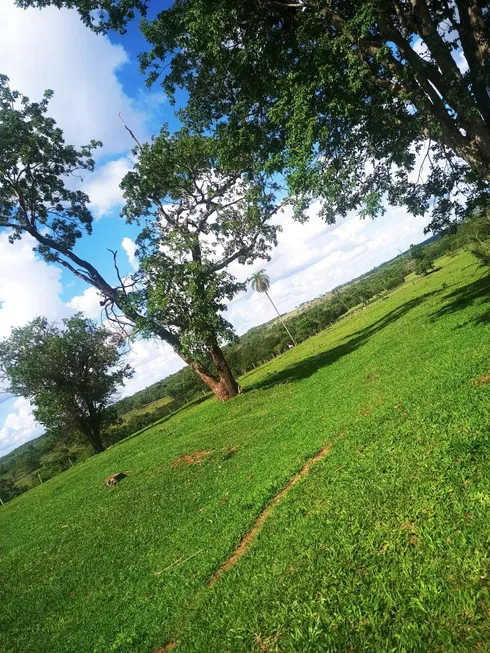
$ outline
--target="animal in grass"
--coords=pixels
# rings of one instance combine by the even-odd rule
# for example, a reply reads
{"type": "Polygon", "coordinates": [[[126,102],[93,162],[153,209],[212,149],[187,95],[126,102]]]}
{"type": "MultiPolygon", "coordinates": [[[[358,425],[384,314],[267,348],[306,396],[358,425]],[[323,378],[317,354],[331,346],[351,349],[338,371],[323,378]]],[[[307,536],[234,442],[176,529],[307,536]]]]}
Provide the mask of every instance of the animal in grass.
{"type": "Polygon", "coordinates": [[[121,472],[113,474],[105,479],[104,484],[107,487],[116,486],[119,482],[119,481],[128,476],[128,474],[123,472],[121,472]]]}

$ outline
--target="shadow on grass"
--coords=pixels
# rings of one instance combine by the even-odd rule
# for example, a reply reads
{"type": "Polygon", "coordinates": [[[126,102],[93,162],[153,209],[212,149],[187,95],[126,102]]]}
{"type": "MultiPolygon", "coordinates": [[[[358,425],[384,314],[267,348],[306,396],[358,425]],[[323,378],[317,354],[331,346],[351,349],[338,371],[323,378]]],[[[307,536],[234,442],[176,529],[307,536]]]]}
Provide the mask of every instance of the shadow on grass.
{"type": "MultiPolygon", "coordinates": [[[[486,301],[490,301],[490,273],[473,282],[462,287],[459,287],[452,292],[446,295],[446,300],[445,304],[432,314],[432,319],[436,320],[456,312],[466,309],[475,304],[481,304],[486,301]]],[[[470,319],[469,322],[486,324],[490,322],[490,304],[488,310],[477,316],[473,319],[470,319]]]]}
{"type": "Polygon", "coordinates": [[[277,384],[291,382],[309,377],[326,365],[330,365],[345,356],[351,353],[363,345],[374,335],[399,319],[430,297],[439,294],[440,289],[420,296],[402,304],[371,324],[347,336],[346,342],[330,349],[300,361],[283,370],[269,375],[261,381],[253,385],[248,389],[268,388],[277,384]]]}

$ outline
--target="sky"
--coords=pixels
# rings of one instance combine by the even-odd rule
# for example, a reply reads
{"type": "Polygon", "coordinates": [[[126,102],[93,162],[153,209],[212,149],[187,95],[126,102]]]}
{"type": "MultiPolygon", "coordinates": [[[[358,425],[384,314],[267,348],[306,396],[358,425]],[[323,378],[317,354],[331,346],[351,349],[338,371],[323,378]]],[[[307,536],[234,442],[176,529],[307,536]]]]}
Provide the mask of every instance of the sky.
{"type": "MultiPolygon", "coordinates": [[[[135,25],[124,35],[95,35],[82,24],[74,10],[52,8],[22,10],[15,7],[12,0],[0,0],[0,72],[9,75],[11,86],[34,100],[40,99],[44,90],[49,88],[55,91],[49,112],[63,130],[66,141],[77,146],[98,138],[104,145],[96,154],[96,171],[84,179],[84,189],[91,198],[91,208],[96,219],[92,236],[82,238],[76,252],[94,262],[104,275],[112,276],[112,263],[107,248],[118,250],[123,273],[129,273],[135,268],[134,251],[135,227],[130,227],[118,216],[123,203],[119,183],[132,164],[132,140],[119,119],[119,113],[141,142],[156,134],[165,121],[172,130],[178,126],[173,110],[159,86],[148,89],[138,69],[137,56],[146,46],[135,25]]],[[[360,219],[353,214],[333,225],[327,225],[317,217],[318,207],[312,206],[307,224],[294,223],[289,209],[278,216],[282,231],[270,262],[259,263],[251,268],[234,263],[230,271],[244,281],[253,270],[265,267],[271,279],[270,292],[282,313],[363,273],[406,250],[411,244],[422,241],[429,218],[413,218],[402,208],[389,208],[384,216],[374,221],[360,219]]],[[[10,245],[7,232],[0,230],[0,338],[9,337],[12,327],[21,326],[39,315],[58,321],[80,310],[93,319],[101,319],[98,293],[56,265],[47,263],[35,255],[30,237],[10,245]]],[[[135,368],[135,374],[122,390],[122,396],[131,394],[178,370],[183,364],[168,345],[154,341],[137,341],[128,356],[128,362],[135,368]]],[[[44,431],[35,421],[28,400],[0,395],[0,457],[44,431]]],[[[247,290],[230,303],[226,316],[239,334],[274,317],[274,312],[266,297],[247,290]]]]}

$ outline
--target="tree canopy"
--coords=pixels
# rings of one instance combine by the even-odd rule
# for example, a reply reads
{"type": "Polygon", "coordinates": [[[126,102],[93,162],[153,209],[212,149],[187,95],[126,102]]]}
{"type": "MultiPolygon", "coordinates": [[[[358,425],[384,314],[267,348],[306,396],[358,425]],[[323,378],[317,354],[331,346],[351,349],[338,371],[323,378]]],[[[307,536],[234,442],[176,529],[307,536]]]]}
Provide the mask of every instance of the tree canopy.
{"type": "Polygon", "coordinates": [[[121,362],[121,353],[113,334],[77,313],[74,317],[64,320],[63,330],[49,323],[46,318],[37,318],[25,326],[13,329],[11,336],[0,343],[0,370],[7,383],[6,391],[25,397],[32,402],[36,419],[45,426],[49,435],[67,439],[74,436],[82,436],[88,440],[96,452],[103,450],[101,431],[109,415],[108,408],[116,397],[118,387],[133,374],[130,366],[121,362]]]}
{"type": "Polygon", "coordinates": [[[422,214],[437,200],[432,227],[443,227],[454,208],[458,216],[487,202],[490,173],[490,16],[483,1],[473,0],[356,0],[352,1],[310,0],[281,1],[179,0],[152,21],[144,21],[142,29],[152,48],[142,56],[142,67],[149,72],[149,81],[161,80],[168,93],[173,94],[177,85],[189,91],[189,102],[181,114],[189,123],[202,128],[214,128],[221,134],[229,151],[247,152],[250,160],[266,169],[285,172],[299,217],[312,200],[322,199],[324,216],[329,222],[353,209],[372,216],[384,210],[384,203],[406,204],[413,213],[422,214]],[[417,174],[423,160],[426,169],[417,174]]]}
{"type": "Polygon", "coordinates": [[[267,259],[272,246],[276,244],[277,226],[270,223],[279,206],[276,202],[276,186],[263,175],[247,175],[237,169],[225,169],[220,163],[216,139],[191,133],[185,129],[173,136],[164,127],[158,136],[149,143],[137,146],[134,151],[137,162],[134,169],[125,176],[122,185],[126,202],[123,213],[128,221],[141,223],[143,228],[137,242],[141,268],[136,284],[126,300],[146,317],[136,323],[139,330],[151,336],[153,323],[164,325],[178,344],[178,352],[214,390],[212,373],[206,364],[210,358],[222,382],[229,386],[226,393],[232,392],[236,384],[229,374],[219,344],[233,338],[233,327],[223,316],[228,301],[245,288],[245,283],[239,282],[228,269],[232,263],[251,264],[258,258],[267,259]]]}
{"type": "Polygon", "coordinates": [[[138,13],[144,15],[146,12],[147,0],[15,0],[18,7],[25,8],[31,7],[41,9],[48,6],[74,8],[77,10],[84,24],[96,32],[105,32],[109,29],[124,33],[125,27],[129,21],[133,20],[138,13]]]}
{"type": "MultiPolygon", "coordinates": [[[[142,30],[151,47],[140,60],[150,82],[160,80],[171,97],[179,86],[189,93],[188,105],[179,113],[193,127],[216,130],[221,136],[227,156],[248,154],[249,164],[286,175],[298,218],[313,200],[322,199],[324,218],[331,222],[353,209],[372,216],[384,211],[386,202],[406,205],[413,214],[423,214],[435,203],[431,229],[447,227],[452,215],[458,219],[488,204],[490,172],[490,13],[484,0],[249,0],[176,0],[152,20],[142,19],[142,30]]],[[[67,5],[77,7],[86,23],[87,9],[106,11],[101,29],[116,28],[134,17],[134,7],[145,13],[141,2],[125,2],[66,0],[17,0],[21,6],[67,5]]]]}

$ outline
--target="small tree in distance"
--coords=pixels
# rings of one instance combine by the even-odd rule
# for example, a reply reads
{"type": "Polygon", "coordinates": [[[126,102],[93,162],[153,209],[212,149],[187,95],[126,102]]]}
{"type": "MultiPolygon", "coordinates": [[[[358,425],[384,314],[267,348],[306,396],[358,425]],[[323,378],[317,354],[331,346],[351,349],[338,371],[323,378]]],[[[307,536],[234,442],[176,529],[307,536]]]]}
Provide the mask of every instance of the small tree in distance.
{"type": "Polygon", "coordinates": [[[270,281],[269,277],[266,273],[265,269],[261,269],[251,275],[250,280],[252,289],[260,293],[265,293],[267,297],[271,303],[277,314],[281,322],[289,336],[294,346],[297,344],[294,339],[281,315],[269,294],[268,291],[270,287],[270,281]]]}
{"type": "Polygon", "coordinates": [[[418,275],[426,275],[434,270],[434,260],[432,256],[428,251],[427,248],[422,245],[411,245],[410,249],[410,253],[411,257],[414,262],[414,272],[418,275]]]}
{"type": "Polygon", "coordinates": [[[38,317],[24,327],[14,328],[9,338],[0,342],[0,373],[7,384],[6,391],[29,399],[33,404],[35,418],[46,427],[48,435],[61,439],[81,436],[89,442],[96,453],[103,451],[102,431],[111,421],[109,406],[117,396],[117,389],[125,378],[132,376],[132,369],[121,362],[121,354],[112,334],[92,321],[79,314],[64,321],[64,329],[60,329],[43,317],[38,317]]]}

